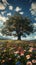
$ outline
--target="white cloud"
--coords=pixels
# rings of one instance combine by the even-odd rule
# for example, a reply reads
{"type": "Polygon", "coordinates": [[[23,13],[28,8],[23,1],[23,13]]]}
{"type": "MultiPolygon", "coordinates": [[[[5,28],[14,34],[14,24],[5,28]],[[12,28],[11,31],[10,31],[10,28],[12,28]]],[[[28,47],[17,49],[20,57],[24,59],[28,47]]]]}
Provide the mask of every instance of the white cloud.
{"type": "Polygon", "coordinates": [[[35,15],[35,11],[31,11],[31,14],[34,15],[35,15]]]}
{"type": "Polygon", "coordinates": [[[5,8],[5,7],[1,2],[0,4],[0,10],[4,10],[5,8]]]}
{"type": "Polygon", "coordinates": [[[7,16],[11,16],[11,13],[7,13],[7,16]]]}
{"type": "Polygon", "coordinates": [[[4,10],[5,9],[7,5],[8,5],[10,4],[6,1],[8,0],[2,0],[2,4],[0,1],[0,10],[4,10]]]}
{"type": "Polygon", "coordinates": [[[31,10],[31,14],[35,16],[36,16],[36,11],[35,10],[31,10]]]}
{"type": "Polygon", "coordinates": [[[34,39],[36,39],[36,36],[34,36],[34,39]]]}
{"type": "Polygon", "coordinates": [[[36,33],[32,33],[34,34],[30,34],[29,36],[25,37],[21,37],[22,40],[32,40],[36,39],[36,33]]]}
{"type": "Polygon", "coordinates": [[[5,12],[1,12],[2,16],[4,13],[5,12]]]}
{"type": "Polygon", "coordinates": [[[5,17],[0,15],[0,21],[1,21],[5,22],[8,18],[9,17],[5,17]]]}
{"type": "Polygon", "coordinates": [[[36,3],[32,3],[31,6],[30,10],[32,15],[36,16],[36,3]]]}
{"type": "Polygon", "coordinates": [[[8,0],[2,0],[3,4],[6,5],[6,4],[8,5],[10,4],[6,1],[8,0]]]}
{"type": "Polygon", "coordinates": [[[32,3],[31,7],[34,11],[36,8],[36,3],[32,3]]]}
{"type": "Polygon", "coordinates": [[[3,17],[3,22],[5,22],[8,18],[9,17],[3,17]]]}
{"type": "Polygon", "coordinates": [[[3,16],[5,12],[6,14],[6,11],[2,11],[1,13],[3,16]]]}
{"type": "Polygon", "coordinates": [[[17,12],[21,11],[21,8],[17,6],[15,10],[17,12]]]}
{"type": "Polygon", "coordinates": [[[33,23],[34,26],[36,26],[36,23],[33,23]]]}
{"type": "Polygon", "coordinates": [[[22,15],[25,13],[23,12],[18,12],[22,15]]]}
{"type": "MultiPolygon", "coordinates": [[[[36,31],[36,23],[33,23],[34,31],[36,31]]],[[[36,34],[36,32],[33,33],[36,34]]]]}
{"type": "Polygon", "coordinates": [[[33,19],[36,21],[36,18],[33,19]]]}
{"type": "Polygon", "coordinates": [[[16,34],[16,31],[13,31],[12,34],[16,34]]]}
{"type": "Polygon", "coordinates": [[[31,36],[23,37],[21,35],[21,39],[24,40],[32,40],[32,36],[30,37],[31,36]]]}
{"type": "Polygon", "coordinates": [[[0,31],[0,36],[2,36],[2,33],[0,31]]]}
{"type": "Polygon", "coordinates": [[[9,10],[13,10],[13,6],[9,6],[9,10]]]}

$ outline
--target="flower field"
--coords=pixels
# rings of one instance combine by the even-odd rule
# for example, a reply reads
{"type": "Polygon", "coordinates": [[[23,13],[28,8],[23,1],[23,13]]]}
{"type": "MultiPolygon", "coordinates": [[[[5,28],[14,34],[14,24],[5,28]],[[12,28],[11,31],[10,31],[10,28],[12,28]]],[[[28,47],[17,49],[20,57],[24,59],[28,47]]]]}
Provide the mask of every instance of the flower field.
{"type": "Polygon", "coordinates": [[[36,48],[35,44],[31,45],[31,43],[29,46],[29,43],[25,43],[24,41],[15,41],[17,42],[13,41],[0,41],[0,65],[36,65],[36,48]]]}

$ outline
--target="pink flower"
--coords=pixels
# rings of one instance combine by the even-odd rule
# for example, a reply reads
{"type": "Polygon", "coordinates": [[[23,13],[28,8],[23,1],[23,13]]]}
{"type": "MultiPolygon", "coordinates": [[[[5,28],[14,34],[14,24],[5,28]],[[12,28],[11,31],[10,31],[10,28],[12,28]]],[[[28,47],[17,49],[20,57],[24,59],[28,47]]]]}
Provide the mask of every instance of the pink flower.
{"type": "Polygon", "coordinates": [[[19,52],[19,53],[21,56],[24,55],[24,51],[22,50],[20,51],[19,52]]]}
{"type": "Polygon", "coordinates": [[[32,65],[32,63],[33,62],[29,61],[25,64],[28,65],[32,65]]]}
{"type": "Polygon", "coordinates": [[[34,59],[33,58],[32,63],[36,63],[36,60],[34,59]]]}
{"type": "Polygon", "coordinates": [[[24,54],[22,53],[19,55],[24,56],[24,54]]]}

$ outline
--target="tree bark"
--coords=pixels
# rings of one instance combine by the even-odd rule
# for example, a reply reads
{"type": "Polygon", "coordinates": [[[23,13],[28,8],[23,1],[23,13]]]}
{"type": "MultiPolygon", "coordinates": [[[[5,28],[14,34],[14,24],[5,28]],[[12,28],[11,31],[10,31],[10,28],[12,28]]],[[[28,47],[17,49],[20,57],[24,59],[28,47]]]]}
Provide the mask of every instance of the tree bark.
{"type": "Polygon", "coordinates": [[[21,40],[21,35],[23,35],[23,34],[20,30],[17,32],[18,38],[18,40],[21,40]]]}
{"type": "Polygon", "coordinates": [[[19,34],[18,36],[18,40],[21,40],[21,36],[19,34]]]}

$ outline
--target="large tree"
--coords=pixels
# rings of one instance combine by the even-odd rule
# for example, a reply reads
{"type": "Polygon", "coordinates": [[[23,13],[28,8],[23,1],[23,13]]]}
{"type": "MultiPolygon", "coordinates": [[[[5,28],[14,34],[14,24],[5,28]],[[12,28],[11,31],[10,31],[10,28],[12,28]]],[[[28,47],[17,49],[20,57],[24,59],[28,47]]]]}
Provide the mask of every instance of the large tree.
{"type": "Polygon", "coordinates": [[[21,34],[22,36],[24,32],[25,33],[29,35],[29,34],[33,32],[33,29],[32,22],[28,17],[24,17],[19,14],[15,14],[14,16],[9,17],[9,19],[3,24],[5,25],[3,29],[2,28],[2,33],[7,35],[11,35],[11,32],[15,30],[17,34],[18,38],[19,41],[21,38],[21,34]]]}

